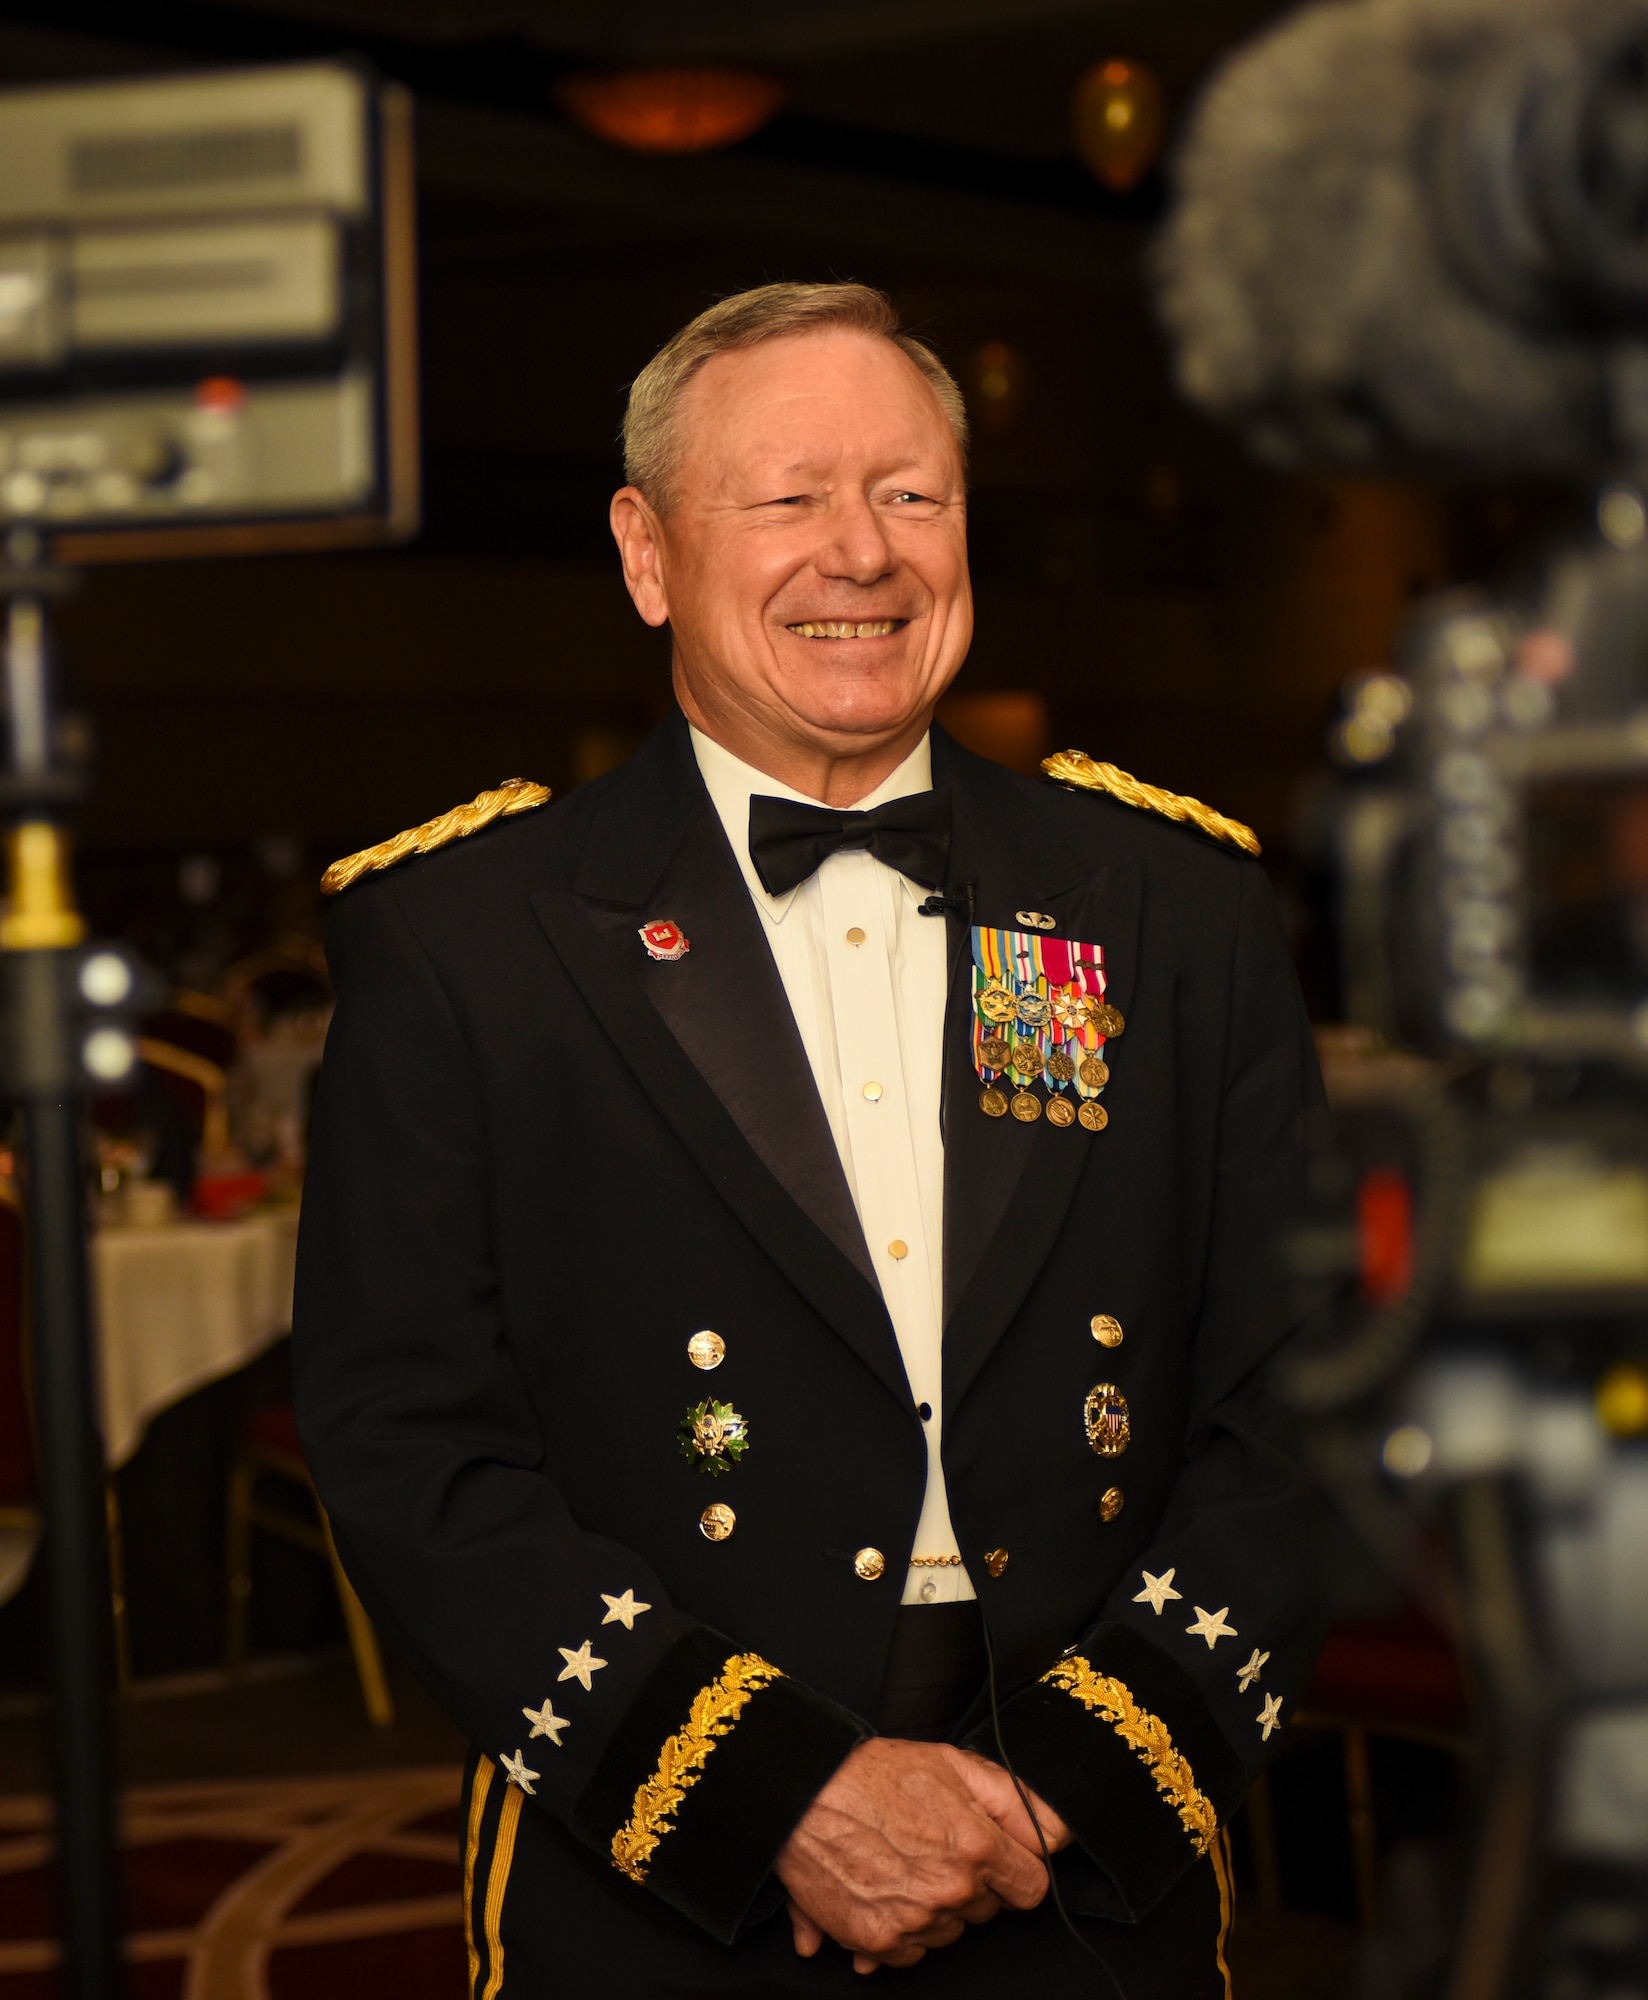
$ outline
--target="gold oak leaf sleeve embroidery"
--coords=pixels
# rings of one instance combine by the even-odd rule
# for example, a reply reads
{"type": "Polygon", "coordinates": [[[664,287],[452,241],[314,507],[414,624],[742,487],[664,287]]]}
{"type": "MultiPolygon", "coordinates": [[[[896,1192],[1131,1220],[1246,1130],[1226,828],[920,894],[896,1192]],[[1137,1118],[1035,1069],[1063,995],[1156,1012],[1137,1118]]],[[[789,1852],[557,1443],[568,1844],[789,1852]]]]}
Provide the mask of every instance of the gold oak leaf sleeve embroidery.
{"type": "Polygon", "coordinates": [[[655,1770],[636,1790],[630,1820],[613,1835],[611,1850],[615,1866],[633,1882],[644,1883],[649,1861],[663,1836],[673,1830],[673,1817],[688,1790],[698,1782],[717,1739],[729,1735],[754,1694],[785,1675],[755,1653],[729,1657],[720,1675],[693,1698],[687,1723],[663,1744],[655,1770]]]}
{"type": "Polygon", "coordinates": [[[1124,1682],[1097,1673],[1086,1659],[1077,1655],[1059,1663],[1042,1676],[1043,1682],[1061,1689],[1109,1723],[1149,1771],[1159,1793],[1174,1807],[1199,1857],[1207,1851],[1217,1831],[1217,1815],[1211,1802],[1198,1788],[1189,1762],[1175,1749],[1168,1728],[1158,1717],[1139,1707],[1124,1682]]]}

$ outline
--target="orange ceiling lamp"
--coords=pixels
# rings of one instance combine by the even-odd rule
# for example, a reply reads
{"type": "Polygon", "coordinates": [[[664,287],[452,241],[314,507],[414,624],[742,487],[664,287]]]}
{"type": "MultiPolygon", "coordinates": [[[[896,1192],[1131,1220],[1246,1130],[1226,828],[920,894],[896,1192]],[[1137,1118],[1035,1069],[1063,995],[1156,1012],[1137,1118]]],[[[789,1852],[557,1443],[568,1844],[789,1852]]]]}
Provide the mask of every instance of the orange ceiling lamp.
{"type": "Polygon", "coordinates": [[[755,72],[720,67],[674,66],[578,75],[561,80],[556,93],[564,109],[585,129],[606,140],[636,152],[659,155],[689,155],[723,149],[751,135],[770,120],[786,95],[782,84],[755,72]]]}
{"type": "Polygon", "coordinates": [[[969,407],[983,429],[1001,435],[1012,428],[1022,410],[1028,391],[1028,371],[1023,355],[1008,343],[993,339],[984,343],[970,356],[966,369],[969,407]]]}
{"type": "Polygon", "coordinates": [[[1125,193],[1140,182],[1158,157],[1168,132],[1166,97],[1155,75],[1138,63],[1114,59],[1093,66],[1078,80],[1071,103],[1071,127],[1076,149],[1089,169],[1114,192],[1125,193]]]}

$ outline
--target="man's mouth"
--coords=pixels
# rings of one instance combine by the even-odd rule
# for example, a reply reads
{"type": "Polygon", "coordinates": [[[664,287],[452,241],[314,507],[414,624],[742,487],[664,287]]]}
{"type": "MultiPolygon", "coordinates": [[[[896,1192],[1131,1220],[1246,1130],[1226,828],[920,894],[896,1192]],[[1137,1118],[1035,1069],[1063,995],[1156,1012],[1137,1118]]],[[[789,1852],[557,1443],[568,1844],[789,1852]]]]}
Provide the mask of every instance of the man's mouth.
{"type": "Polygon", "coordinates": [[[908,621],[899,617],[872,621],[856,622],[836,620],[814,621],[788,625],[786,630],[805,639],[827,639],[832,640],[889,636],[908,621]]]}

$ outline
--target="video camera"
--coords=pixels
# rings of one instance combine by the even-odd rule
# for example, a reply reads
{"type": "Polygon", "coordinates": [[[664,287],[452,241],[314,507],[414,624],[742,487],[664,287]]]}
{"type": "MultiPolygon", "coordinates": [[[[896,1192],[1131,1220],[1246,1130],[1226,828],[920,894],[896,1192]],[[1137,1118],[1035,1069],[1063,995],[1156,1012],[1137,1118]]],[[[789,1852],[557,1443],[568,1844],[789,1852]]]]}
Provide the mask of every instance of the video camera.
{"type": "Polygon", "coordinates": [[[1185,391],[1275,464],[1572,474],[1585,494],[1587,525],[1514,585],[1454,591],[1417,609],[1396,666],[1349,682],[1330,744],[1344,775],[1328,815],[1348,1019],[1360,1030],[1360,1054],[1329,1067],[1333,1114],[1312,1158],[1311,1205],[1282,1245],[1306,1331],[1279,1384],[1306,1419],[1314,1458],[1347,1515],[1392,1574],[1465,1641],[1483,1701],[1480,1819],[1449,1962],[1378,1989],[1470,2000],[1623,2000],[1648,1995],[1648,12],[1639,0],[1343,0],[1306,9],[1235,57],[1201,105],[1177,165],[1177,200],[1157,253],[1159,293],[1185,391]]]}

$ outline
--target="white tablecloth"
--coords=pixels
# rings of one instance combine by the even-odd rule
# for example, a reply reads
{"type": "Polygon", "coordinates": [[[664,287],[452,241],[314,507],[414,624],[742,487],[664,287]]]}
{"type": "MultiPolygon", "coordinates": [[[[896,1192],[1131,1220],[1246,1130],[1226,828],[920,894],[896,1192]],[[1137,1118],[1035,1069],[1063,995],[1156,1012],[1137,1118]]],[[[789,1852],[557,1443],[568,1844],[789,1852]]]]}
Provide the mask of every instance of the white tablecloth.
{"type": "MultiPolygon", "coordinates": [[[[284,1210],[262,1213],[234,1223],[179,1221],[144,1227],[104,1227],[90,1243],[90,1272],[102,1383],[102,1414],[108,1464],[117,1468],[134,1454],[152,1417],[209,1381],[235,1372],[290,1327],[298,1213],[284,1210]]],[[[20,1589],[32,1563],[37,1537],[28,1530],[0,1530],[0,1604],[20,1589]]]]}
{"type": "Polygon", "coordinates": [[[120,1466],[135,1452],[151,1417],[211,1380],[236,1371],[290,1327],[298,1214],[295,1210],[261,1213],[233,1223],[178,1221],[150,1227],[103,1228],[91,1240],[91,1271],[102,1376],[104,1433],[109,1465],[120,1466]]]}

